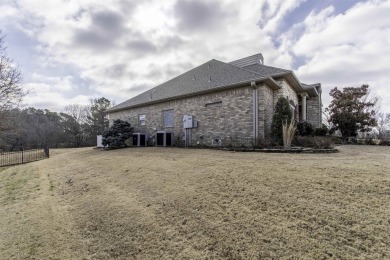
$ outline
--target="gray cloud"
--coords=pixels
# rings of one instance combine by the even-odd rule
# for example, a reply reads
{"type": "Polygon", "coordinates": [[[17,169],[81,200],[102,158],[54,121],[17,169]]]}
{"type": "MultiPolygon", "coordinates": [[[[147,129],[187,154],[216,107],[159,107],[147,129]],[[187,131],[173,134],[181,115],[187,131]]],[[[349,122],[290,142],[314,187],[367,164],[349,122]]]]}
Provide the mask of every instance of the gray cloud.
{"type": "Polygon", "coordinates": [[[133,40],[127,43],[127,48],[139,54],[143,54],[147,53],[154,52],[157,50],[157,47],[151,42],[147,40],[143,39],[135,39],[137,40],[133,40]]]}
{"type": "Polygon", "coordinates": [[[164,50],[165,49],[177,48],[178,47],[184,44],[185,42],[181,37],[177,36],[172,36],[174,37],[168,37],[162,40],[163,44],[161,48],[164,50]]]}
{"type": "Polygon", "coordinates": [[[131,92],[137,92],[144,91],[151,88],[152,86],[153,88],[153,86],[146,84],[140,84],[138,85],[134,85],[131,87],[130,87],[128,91],[131,92]]]}
{"type": "Polygon", "coordinates": [[[171,78],[175,77],[189,70],[194,68],[194,67],[199,64],[194,64],[189,62],[183,63],[179,63],[179,62],[175,64],[170,64],[165,70],[166,77],[170,79],[171,78]]]}
{"type": "Polygon", "coordinates": [[[91,30],[80,29],[75,31],[74,38],[74,42],[76,45],[94,48],[103,48],[111,46],[114,42],[110,38],[97,32],[95,32],[91,30]]]}
{"type": "Polygon", "coordinates": [[[162,78],[163,74],[161,70],[162,69],[156,68],[154,65],[153,67],[155,68],[150,68],[147,73],[146,76],[148,79],[156,80],[162,78]]]}
{"type": "MultiPolygon", "coordinates": [[[[119,0],[118,3],[120,7],[121,11],[122,9],[125,14],[126,12],[126,15],[129,15],[133,13],[137,7],[141,2],[142,1],[134,0],[119,0]]],[[[145,0],[142,2],[146,2],[145,0]]]]}
{"type": "Polygon", "coordinates": [[[74,42],[78,45],[90,47],[95,48],[103,48],[108,47],[113,45],[115,40],[122,35],[123,35],[126,30],[123,26],[124,21],[121,14],[110,11],[98,11],[91,14],[91,25],[86,29],[77,29],[74,34],[74,42]]]}
{"type": "Polygon", "coordinates": [[[209,29],[216,26],[221,19],[225,16],[225,13],[221,11],[220,5],[216,2],[211,1],[207,2],[200,1],[196,0],[184,0],[182,1],[178,1],[174,7],[175,14],[179,21],[178,25],[180,29],[187,30],[202,30],[209,29]]]}
{"type": "Polygon", "coordinates": [[[92,22],[94,29],[97,29],[107,33],[113,32],[120,31],[123,29],[122,22],[123,24],[123,18],[121,14],[109,11],[99,11],[92,14],[92,22]]]}
{"type": "Polygon", "coordinates": [[[176,63],[168,64],[164,70],[161,70],[161,67],[157,64],[150,64],[149,68],[148,69],[148,73],[146,74],[146,78],[153,80],[155,82],[156,86],[163,83],[167,80],[171,79],[195,67],[197,65],[195,65],[191,63],[181,63],[180,62],[176,63]]]}
{"type": "Polygon", "coordinates": [[[131,76],[127,71],[127,65],[123,63],[119,63],[121,64],[114,64],[105,68],[104,67],[103,73],[107,76],[111,78],[120,78],[124,77],[131,76]]]}
{"type": "Polygon", "coordinates": [[[129,41],[126,45],[127,49],[128,49],[134,52],[134,54],[141,55],[143,55],[151,53],[155,53],[158,51],[162,52],[163,51],[167,51],[179,47],[185,43],[179,36],[167,37],[162,38],[159,42],[159,45],[157,45],[153,42],[148,40],[144,37],[138,33],[135,32],[133,36],[134,39],[129,41]]]}

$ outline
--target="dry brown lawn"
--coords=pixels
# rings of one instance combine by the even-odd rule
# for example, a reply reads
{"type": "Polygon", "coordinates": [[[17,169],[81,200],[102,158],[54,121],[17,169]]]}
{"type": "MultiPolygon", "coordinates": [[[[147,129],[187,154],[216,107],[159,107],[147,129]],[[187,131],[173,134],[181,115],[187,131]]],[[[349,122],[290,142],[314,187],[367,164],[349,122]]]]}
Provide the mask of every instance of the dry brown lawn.
{"type": "Polygon", "coordinates": [[[227,152],[223,151],[170,148],[134,148],[106,151],[89,148],[54,150],[50,159],[0,170],[0,259],[390,259],[390,147],[360,146],[341,146],[338,154],[275,154],[227,152]]]}

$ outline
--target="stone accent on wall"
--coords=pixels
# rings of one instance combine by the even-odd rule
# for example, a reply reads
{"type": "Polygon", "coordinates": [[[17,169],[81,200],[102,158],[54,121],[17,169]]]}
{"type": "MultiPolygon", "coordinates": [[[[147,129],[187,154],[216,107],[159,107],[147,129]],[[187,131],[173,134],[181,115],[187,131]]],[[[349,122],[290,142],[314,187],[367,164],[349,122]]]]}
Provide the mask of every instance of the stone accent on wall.
{"type": "Polygon", "coordinates": [[[307,100],[307,122],[311,123],[312,124],[314,128],[321,127],[322,123],[322,109],[321,96],[317,97],[311,97],[311,98],[307,100]]]}
{"type": "Polygon", "coordinates": [[[299,102],[298,96],[294,89],[292,87],[286,80],[282,79],[277,81],[278,83],[281,87],[282,88],[274,92],[274,103],[276,106],[277,100],[280,98],[278,97],[283,97],[287,98],[290,103],[290,99],[291,100],[294,102],[295,108],[295,112],[297,115],[297,120],[299,119],[300,113],[298,106],[299,102]]]}
{"type": "Polygon", "coordinates": [[[294,89],[291,86],[286,80],[282,79],[283,80],[278,80],[277,82],[281,87],[282,88],[276,91],[275,92],[274,99],[275,105],[278,99],[278,98],[282,96],[287,98],[289,101],[291,100],[296,104],[294,105],[298,105],[298,96],[294,89]]]}
{"type": "Polygon", "coordinates": [[[250,86],[192,97],[169,101],[142,107],[134,108],[109,114],[110,123],[116,119],[120,119],[128,121],[135,128],[135,132],[141,132],[146,133],[150,136],[154,136],[156,132],[164,130],[174,132],[174,138],[177,144],[181,144],[184,138],[183,119],[183,115],[192,115],[194,120],[198,120],[198,128],[191,129],[192,140],[190,145],[211,145],[213,139],[222,139],[223,144],[242,142],[248,143],[252,141],[253,135],[253,120],[252,115],[253,107],[252,92],[253,88],[250,86]],[[174,127],[164,129],[162,123],[162,110],[174,109],[174,127]],[[145,114],[145,125],[141,126],[138,122],[138,114],[145,114]]]}

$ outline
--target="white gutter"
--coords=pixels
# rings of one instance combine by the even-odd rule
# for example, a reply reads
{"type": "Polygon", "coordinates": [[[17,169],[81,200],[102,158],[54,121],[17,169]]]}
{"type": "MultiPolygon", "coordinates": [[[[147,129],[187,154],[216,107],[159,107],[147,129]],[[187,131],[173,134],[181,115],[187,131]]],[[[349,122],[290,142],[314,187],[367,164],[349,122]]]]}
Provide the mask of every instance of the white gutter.
{"type": "Polygon", "coordinates": [[[259,128],[258,111],[259,107],[258,100],[258,91],[257,86],[255,81],[253,81],[252,80],[251,85],[253,88],[252,94],[253,98],[253,138],[255,142],[257,142],[259,134],[259,128]]]}

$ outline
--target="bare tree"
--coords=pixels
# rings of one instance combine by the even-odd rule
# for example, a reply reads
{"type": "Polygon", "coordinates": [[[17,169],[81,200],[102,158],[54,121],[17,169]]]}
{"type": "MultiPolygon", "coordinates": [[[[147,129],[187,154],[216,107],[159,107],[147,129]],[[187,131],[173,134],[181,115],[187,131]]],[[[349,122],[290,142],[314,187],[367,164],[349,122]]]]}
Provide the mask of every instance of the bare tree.
{"type": "Polygon", "coordinates": [[[65,106],[64,111],[64,112],[74,118],[74,120],[80,124],[84,124],[88,123],[88,117],[90,113],[90,109],[89,106],[77,104],[73,104],[65,106]]]}
{"type": "Polygon", "coordinates": [[[64,109],[64,113],[60,113],[63,118],[63,127],[65,131],[69,138],[76,147],[81,146],[88,137],[88,122],[89,110],[90,110],[89,106],[76,104],[67,105],[64,109]]]}
{"type": "Polygon", "coordinates": [[[377,116],[377,124],[376,128],[378,132],[378,138],[381,139],[385,139],[389,137],[390,129],[390,113],[384,114],[386,113],[378,113],[377,116]]]}
{"type": "Polygon", "coordinates": [[[15,107],[19,105],[22,99],[26,94],[23,89],[21,83],[21,74],[19,68],[14,64],[13,60],[8,57],[4,43],[4,36],[2,36],[0,30],[0,110],[7,110],[15,107]]]}
{"type": "Polygon", "coordinates": [[[4,44],[4,37],[0,30],[0,139],[11,130],[14,131],[16,126],[15,121],[13,117],[12,109],[17,108],[22,100],[22,99],[26,94],[21,84],[21,74],[19,68],[14,64],[13,60],[9,58],[6,52],[6,48],[4,44]]]}

